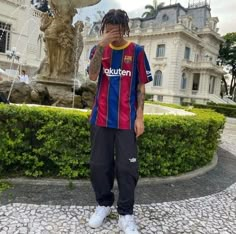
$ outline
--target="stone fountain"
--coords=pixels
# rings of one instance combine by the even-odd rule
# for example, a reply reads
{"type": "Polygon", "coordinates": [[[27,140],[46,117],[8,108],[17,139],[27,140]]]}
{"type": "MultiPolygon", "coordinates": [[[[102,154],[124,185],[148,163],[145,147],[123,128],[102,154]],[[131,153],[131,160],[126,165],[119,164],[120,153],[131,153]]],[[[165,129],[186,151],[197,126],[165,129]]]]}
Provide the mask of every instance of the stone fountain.
{"type": "MultiPolygon", "coordinates": [[[[49,0],[50,9],[52,10],[53,15],[51,16],[47,13],[43,13],[41,23],[40,30],[44,32],[45,52],[45,57],[41,63],[36,76],[36,82],[45,85],[54,101],[58,103],[63,100],[72,101],[72,89],[74,85],[74,81],[77,75],[79,59],[83,49],[83,39],[82,35],[83,27],[83,22],[79,21],[72,25],[73,17],[77,12],[76,8],[80,8],[95,5],[102,0],[49,0]]],[[[69,106],[69,102],[65,106],[69,106]]]]}

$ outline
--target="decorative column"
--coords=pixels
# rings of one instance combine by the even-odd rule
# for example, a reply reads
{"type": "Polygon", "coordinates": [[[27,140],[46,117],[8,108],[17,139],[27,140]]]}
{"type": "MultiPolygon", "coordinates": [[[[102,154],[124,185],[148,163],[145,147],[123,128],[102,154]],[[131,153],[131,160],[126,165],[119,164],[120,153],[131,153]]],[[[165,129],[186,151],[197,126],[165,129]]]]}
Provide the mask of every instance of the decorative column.
{"type": "Polygon", "coordinates": [[[209,93],[209,81],[210,77],[209,73],[205,72],[201,72],[200,75],[200,79],[199,90],[198,92],[199,96],[207,97],[209,93]]]}

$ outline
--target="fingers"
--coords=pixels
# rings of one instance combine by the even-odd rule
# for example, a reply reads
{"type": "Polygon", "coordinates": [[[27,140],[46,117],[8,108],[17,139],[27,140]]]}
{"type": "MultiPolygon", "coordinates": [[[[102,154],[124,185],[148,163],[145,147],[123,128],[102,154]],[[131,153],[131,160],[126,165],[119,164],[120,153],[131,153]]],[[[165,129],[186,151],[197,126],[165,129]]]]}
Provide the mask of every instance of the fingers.
{"type": "Polygon", "coordinates": [[[111,31],[110,34],[111,35],[116,37],[120,37],[121,36],[121,32],[117,30],[113,30],[115,31],[111,31]]]}
{"type": "Polygon", "coordinates": [[[122,36],[120,31],[116,29],[113,30],[107,33],[107,35],[110,39],[114,39],[121,38],[121,36],[122,36]]]}
{"type": "Polygon", "coordinates": [[[143,134],[144,132],[144,127],[140,126],[135,128],[136,138],[137,138],[143,134]]]}
{"type": "Polygon", "coordinates": [[[111,30],[106,32],[103,34],[103,38],[101,42],[102,42],[103,45],[107,45],[113,42],[121,39],[122,38],[122,34],[120,30],[118,29],[120,28],[113,28],[115,29],[111,29],[111,30]]]}

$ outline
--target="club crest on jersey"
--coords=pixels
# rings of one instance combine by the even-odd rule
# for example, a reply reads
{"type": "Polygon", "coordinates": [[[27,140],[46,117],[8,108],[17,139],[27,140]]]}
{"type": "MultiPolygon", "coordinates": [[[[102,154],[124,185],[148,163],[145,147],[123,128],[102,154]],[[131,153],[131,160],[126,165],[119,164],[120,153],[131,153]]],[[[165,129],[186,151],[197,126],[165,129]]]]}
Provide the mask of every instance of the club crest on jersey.
{"type": "Polygon", "coordinates": [[[124,63],[130,64],[131,62],[132,64],[132,56],[129,56],[125,55],[124,59],[124,63]]]}

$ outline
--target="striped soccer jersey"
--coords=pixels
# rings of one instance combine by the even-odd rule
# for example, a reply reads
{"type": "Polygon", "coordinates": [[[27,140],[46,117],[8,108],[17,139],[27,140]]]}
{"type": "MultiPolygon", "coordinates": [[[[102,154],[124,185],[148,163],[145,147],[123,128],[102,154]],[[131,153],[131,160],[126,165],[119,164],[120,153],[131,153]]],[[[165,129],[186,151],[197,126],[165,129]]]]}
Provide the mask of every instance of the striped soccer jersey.
{"type": "MultiPolygon", "coordinates": [[[[129,41],[127,44],[121,47],[115,47],[111,45],[105,47],[103,52],[101,69],[98,80],[97,90],[90,119],[90,124],[104,127],[120,129],[133,129],[136,116],[137,100],[137,85],[140,83],[144,84],[152,80],[151,70],[145,53],[143,47],[129,41]]],[[[91,53],[95,53],[93,49],[91,53]]]]}

